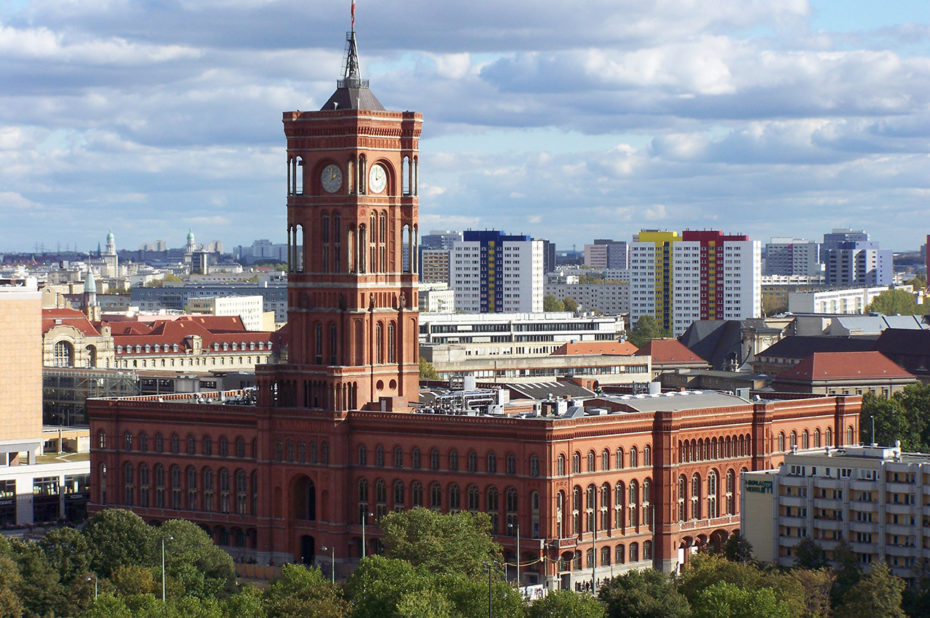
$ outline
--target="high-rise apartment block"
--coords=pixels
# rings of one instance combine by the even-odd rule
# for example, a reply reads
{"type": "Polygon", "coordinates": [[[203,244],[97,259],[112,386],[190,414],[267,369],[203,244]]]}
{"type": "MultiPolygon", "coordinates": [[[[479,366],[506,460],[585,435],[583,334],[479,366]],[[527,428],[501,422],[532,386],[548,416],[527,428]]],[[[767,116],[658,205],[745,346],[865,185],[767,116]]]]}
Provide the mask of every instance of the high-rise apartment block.
{"type": "Polygon", "coordinates": [[[761,314],[761,244],[743,235],[725,235],[718,231],[686,231],[680,235],[676,232],[645,231],[635,236],[631,252],[630,285],[631,303],[631,321],[634,325],[642,315],[652,315],[663,327],[671,329],[676,336],[684,332],[693,321],[756,318],[761,314]]]}
{"type": "Polygon", "coordinates": [[[892,269],[893,257],[891,250],[880,249],[877,242],[867,241],[850,241],[840,243],[837,247],[829,250],[826,255],[826,285],[845,287],[859,287],[886,286],[893,284],[893,273],[892,269]]]}
{"type": "Polygon", "coordinates": [[[450,265],[451,286],[455,291],[455,309],[472,313],[518,312],[541,312],[544,289],[543,264],[543,242],[524,235],[506,235],[499,231],[465,231],[463,240],[456,242],[452,250],[450,265]]]}
{"type": "Polygon", "coordinates": [[[866,242],[870,240],[868,233],[862,230],[853,230],[849,228],[834,228],[831,232],[823,234],[823,241],[821,245],[821,262],[826,263],[829,252],[833,249],[839,248],[840,244],[846,242],[866,242]]]}
{"type": "Polygon", "coordinates": [[[588,244],[584,246],[584,265],[600,269],[613,269],[624,270],[629,267],[629,247],[627,242],[608,239],[595,239],[593,244],[588,244]]]}
{"type": "Polygon", "coordinates": [[[817,243],[806,239],[786,238],[772,238],[770,242],[765,245],[764,275],[779,275],[792,276],[796,275],[813,276],[820,274],[819,247],[817,243]]]}

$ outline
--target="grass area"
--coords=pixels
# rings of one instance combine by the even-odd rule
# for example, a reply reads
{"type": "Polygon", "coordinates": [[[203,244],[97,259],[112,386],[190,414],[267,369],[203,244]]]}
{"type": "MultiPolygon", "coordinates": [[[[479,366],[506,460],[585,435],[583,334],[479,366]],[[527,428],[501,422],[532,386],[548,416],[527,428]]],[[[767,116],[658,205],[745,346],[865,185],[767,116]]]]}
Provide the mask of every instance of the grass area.
{"type": "Polygon", "coordinates": [[[40,464],[53,463],[70,462],[89,461],[90,455],[88,451],[84,453],[64,453],[60,454],[50,453],[43,455],[39,455],[36,462],[40,464]]]}

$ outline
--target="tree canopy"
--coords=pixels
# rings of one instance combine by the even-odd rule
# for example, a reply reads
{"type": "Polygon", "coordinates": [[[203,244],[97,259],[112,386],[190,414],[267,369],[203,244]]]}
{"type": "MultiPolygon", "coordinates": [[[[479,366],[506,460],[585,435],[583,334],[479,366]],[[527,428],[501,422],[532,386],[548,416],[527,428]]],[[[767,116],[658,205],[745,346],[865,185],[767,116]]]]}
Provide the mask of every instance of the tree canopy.
{"type": "Polygon", "coordinates": [[[671,337],[672,333],[669,329],[662,327],[658,321],[652,316],[642,315],[633,326],[628,333],[627,339],[634,345],[638,347],[642,347],[654,339],[661,338],[671,337]]]}
{"type": "Polygon", "coordinates": [[[908,291],[900,289],[893,289],[882,292],[867,306],[866,313],[879,313],[887,315],[919,315],[927,313],[928,308],[926,304],[918,305],[913,294],[908,291]]]}
{"type": "Polygon", "coordinates": [[[860,436],[863,443],[872,443],[871,426],[873,416],[875,423],[875,442],[885,446],[893,445],[896,440],[900,440],[902,448],[906,451],[917,452],[925,452],[930,446],[930,421],[925,412],[930,409],[930,384],[915,383],[907,386],[901,391],[895,393],[888,399],[883,399],[869,392],[864,394],[860,415],[860,436]]]}

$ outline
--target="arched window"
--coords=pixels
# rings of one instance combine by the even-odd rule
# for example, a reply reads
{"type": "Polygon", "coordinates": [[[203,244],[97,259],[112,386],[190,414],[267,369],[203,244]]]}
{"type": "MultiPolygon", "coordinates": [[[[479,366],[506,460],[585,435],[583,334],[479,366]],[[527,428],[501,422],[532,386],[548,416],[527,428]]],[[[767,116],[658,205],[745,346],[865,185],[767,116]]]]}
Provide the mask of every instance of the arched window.
{"type": "Polygon", "coordinates": [[[395,512],[399,512],[405,509],[405,490],[403,482],[398,480],[394,482],[394,503],[393,508],[395,512]]]}
{"type": "Polygon", "coordinates": [[[696,472],[692,477],[691,489],[692,519],[701,519],[700,495],[701,491],[701,480],[699,475],[696,472]]]}
{"type": "Polygon", "coordinates": [[[411,487],[412,507],[423,507],[423,489],[422,484],[418,481],[414,481],[411,483],[411,487]]]}
{"type": "Polygon", "coordinates": [[[440,469],[440,455],[438,450],[434,448],[430,453],[430,468],[435,471],[440,469]]]}
{"type": "Polygon", "coordinates": [[[814,442],[813,446],[816,448],[821,447],[821,432],[819,428],[816,428],[814,434],[814,442]]]}
{"type": "Polygon", "coordinates": [[[103,430],[99,430],[97,434],[98,448],[101,449],[106,449],[106,435],[103,430]]]}
{"type": "Polygon", "coordinates": [[[220,505],[220,512],[225,513],[230,513],[230,487],[228,470],[221,468],[218,475],[219,479],[220,505]]]}
{"type": "Polygon", "coordinates": [[[134,502],[133,497],[134,499],[134,470],[132,464],[127,461],[124,465],[123,475],[124,489],[124,500],[123,504],[126,506],[133,506],[134,502]]]}
{"type": "Polygon", "coordinates": [[[609,450],[604,449],[601,455],[601,470],[606,471],[610,469],[610,455],[609,450]]]}
{"type": "Polygon", "coordinates": [[[430,486],[430,508],[436,511],[441,511],[442,495],[441,485],[437,482],[433,482],[430,486]]]}
{"type": "Polygon", "coordinates": [[[586,506],[585,510],[586,528],[589,532],[595,529],[596,519],[596,487],[592,484],[587,487],[586,492],[586,506]]]}
{"type": "Polygon", "coordinates": [[[144,453],[148,451],[148,435],[144,432],[140,432],[138,439],[139,446],[139,450],[144,453]]]}
{"type": "Polygon", "coordinates": [[[529,461],[530,477],[538,477],[540,473],[539,466],[539,457],[535,454],[531,456],[529,461]]]}
{"type": "Polygon", "coordinates": [[[375,465],[379,467],[384,467],[384,450],[381,444],[376,446],[376,461],[375,465]]]}
{"type": "Polygon", "coordinates": [[[616,469],[623,469],[624,465],[624,451],[621,447],[616,450],[616,455],[615,459],[616,459],[615,465],[616,469]]]}
{"type": "Polygon", "coordinates": [[[629,457],[630,462],[630,467],[633,468],[638,467],[639,463],[638,462],[638,452],[637,447],[633,446],[635,447],[631,447],[629,457]]]}
{"type": "Polygon", "coordinates": [[[386,485],[384,480],[379,478],[375,482],[376,505],[375,516],[379,519],[385,515],[387,510],[386,503],[387,505],[387,498],[386,485]]]}
{"type": "Polygon", "coordinates": [[[477,472],[477,453],[474,451],[470,451],[467,456],[467,471],[472,473],[477,472]]]}
{"type": "Polygon", "coordinates": [[[188,434],[186,439],[187,447],[187,455],[195,455],[196,451],[196,440],[193,434],[188,434]]]}
{"type": "Polygon", "coordinates": [[[778,436],[778,451],[783,452],[786,450],[786,441],[784,432],[780,432],[778,436]]]}
{"type": "Polygon", "coordinates": [[[638,543],[635,542],[630,544],[629,549],[629,558],[630,562],[635,562],[639,561],[639,548],[638,543]]]}
{"type": "Polygon", "coordinates": [[[643,523],[647,526],[652,527],[654,522],[653,511],[653,507],[651,501],[651,480],[647,478],[643,481],[642,494],[643,523]]]}
{"type": "Polygon", "coordinates": [[[171,453],[175,454],[179,454],[179,436],[175,433],[173,433],[170,438],[170,445],[171,453]]]}
{"type": "Polygon", "coordinates": [[[645,445],[643,452],[643,466],[651,466],[652,464],[651,449],[650,445],[645,445]]]}
{"type": "Polygon", "coordinates": [[[595,454],[593,450],[588,452],[587,459],[587,471],[592,472],[596,471],[596,458],[595,454]]]}
{"type": "Polygon", "coordinates": [[[491,521],[491,525],[490,530],[491,534],[497,534],[499,531],[499,493],[496,487],[492,486],[487,489],[487,511],[491,521]]]}
{"type": "Polygon", "coordinates": [[[686,519],[686,503],[687,481],[684,475],[679,477],[678,484],[678,495],[677,499],[678,507],[678,521],[683,523],[686,519]]]}
{"type": "Polygon", "coordinates": [[[531,513],[531,533],[533,538],[539,538],[540,516],[540,507],[539,492],[534,491],[530,493],[531,513]]]}
{"type": "Polygon", "coordinates": [[[809,433],[806,428],[802,433],[801,448],[806,449],[810,448],[809,439],[809,433]]]}
{"type": "Polygon", "coordinates": [[[377,363],[382,365],[384,362],[383,328],[382,323],[378,322],[375,329],[375,348],[377,363]]]}
{"type": "Polygon", "coordinates": [[[857,443],[855,436],[855,432],[854,427],[850,425],[847,430],[847,438],[846,445],[856,445],[857,443]]]}
{"type": "Polygon", "coordinates": [[[496,454],[492,451],[487,454],[487,472],[492,474],[497,472],[496,458],[496,454]]]}
{"type": "Polygon", "coordinates": [[[128,431],[124,433],[124,449],[128,451],[132,450],[133,438],[132,433],[128,431]]]}
{"type": "Polygon", "coordinates": [[[565,458],[564,454],[559,454],[557,460],[557,476],[565,476],[565,458]]]}
{"type": "Polygon", "coordinates": [[[467,507],[469,511],[476,512],[479,510],[480,494],[478,487],[474,485],[470,485],[467,490],[467,507]]]}
{"type": "Polygon", "coordinates": [[[197,510],[198,489],[197,476],[197,470],[192,466],[188,466],[186,470],[187,484],[187,510],[197,510]]]}
{"type": "Polygon", "coordinates": [[[414,447],[411,452],[411,467],[414,469],[421,469],[421,453],[419,448],[414,447]]]}
{"type": "Polygon", "coordinates": [[[516,456],[512,453],[507,453],[505,463],[506,470],[506,474],[511,475],[516,475],[516,456]]]}
{"type": "Polygon", "coordinates": [[[89,345],[85,347],[85,352],[87,360],[87,367],[92,368],[97,367],[97,349],[93,346],[89,345]]]}
{"type": "Polygon", "coordinates": [[[219,438],[219,455],[222,457],[228,457],[228,438],[224,435],[219,438]]]}
{"type": "Polygon", "coordinates": [[[358,509],[359,523],[367,522],[368,504],[368,480],[362,477],[358,482],[358,509]]]}
{"type": "Polygon", "coordinates": [[[214,474],[211,468],[207,468],[202,471],[203,479],[203,511],[211,512],[215,510],[215,503],[214,498],[215,494],[214,479],[214,474]]]}
{"type": "Polygon", "coordinates": [[[573,473],[577,474],[581,472],[580,453],[576,451],[573,455],[572,464],[572,469],[573,473]]]}
{"type": "Polygon", "coordinates": [[[625,547],[622,543],[615,546],[615,556],[614,554],[616,564],[624,564],[626,560],[626,554],[625,547]]]}
{"type": "Polygon", "coordinates": [[[203,455],[208,456],[212,456],[212,438],[208,435],[204,435],[202,438],[202,451],[203,455]]]}
{"type": "Polygon", "coordinates": [[[249,500],[248,491],[247,476],[245,471],[240,469],[236,471],[235,475],[236,493],[236,514],[244,515],[248,513],[248,504],[249,500]]]}
{"type": "Polygon", "coordinates": [[[832,428],[828,427],[825,431],[825,446],[833,446],[833,433],[832,428]]]}
{"type": "Polygon", "coordinates": [[[149,470],[148,465],[143,463],[139,465],[139,505],[142,507],[149,507],[150,485],[149,470]]]}
{"type": "Polygon", "coordinates": [[[735,514],[735,475],[733,469],[727,471],[726,478],[726,492],[725,496],[726,500],[726,512],[729,516],[735,514]]]}
{"type": "Polygon", "coordinates": [[[459,466],[458,465],[458,456],[457,451],[454,449],[449,452],[449,471],[458,471],[459,466]]]}
{"type": "Polygon", "coordinates": [[[505,500],[506,526],[505,533],[510,536],[515,535],[518,518],[518,498],[517,489],[510,487],[505,490],[505,500]]]}
{"type": "Polygon", "coordinates": [[[790,445],[791,449],[797,449],[798,445],[798,436],[796,431],[792,431],[790,437],[790,445]]]}
{"type": "Polygon", "coordinates": [[[367,465],[367,447],[363,444],[358,446],[358,465],[363,466],[367,465]]]}
{"type": "Polygon", "coordinates": [[[653,547],[652,541],[643,541],[643,560],[652,560],[653,558],[652,545],[653,547]]]}
{"type": "Polygon", "coordinates": [[[74,349],[71,343],[64,341],[58,341],[54,347],[54,366],[59,367],[72,367],[74,363],[74,349]]]}
{"type": "Polygon", "coordinates": [[[388,358],[388,362],[392,363],[396,362],[396,328],[394,322],[390,322],[388,325],[387,348],[388,358]]]}
{"type": "Polygon", "coordinates": [[[393,466],[396,468],[403,468],[403,452],[401,446],[395,446],[393,453],[393,466]]]}
{"type": "Polygon", "coordinates": [[[159,464],[154,465],[155,487],[155,507],[160,508],[164,508],[166,504],[165,501],[165,471],[163,465],[159,464]]]}
{"type": "Polygon", "coordinates": [[[450,512],[457,512],[460,508],[460,489],[458,485],[454,483],[451,483],[448,489],[448,503],[450,512]]]}
{"type": "Polygon", "coordinates": [[[717,472],[713,469],[708,472],[707,481],[707,518],[714,518],[718,516],[717,507],[717,497],[718,485],[717,472]]]}
{"type": "Polygon", "coordinates": [[[639,525],[639,488],[637,480],[630,481],[629,490],[628,521],[630,526],[634,527],[639,525]]]}
{"type": "Polygon", "coordinates": [[[576,535],[581,533],[581,523],[582,501],[582,491],[580,487],[576,486],[573,488],[572,501],[572,534],[576,535]]]}
{"type": "Polygon", "coordinates": [[[600,521],[599,525],[601,530],[606,530],[610,529],[610,513],[609,508],[611,503],[610,498],[610,486],[606,483],[601,486],[600,493],[600,498],[599,513],[600,521]]]}
{"type": "Polygon", "coordinates": [[[614,506],[614,519],[616,527],[622,527],[625,521],[623,513],[625,494],[625,487],[623,481],[616,483],[615,489],[614,506]]]}

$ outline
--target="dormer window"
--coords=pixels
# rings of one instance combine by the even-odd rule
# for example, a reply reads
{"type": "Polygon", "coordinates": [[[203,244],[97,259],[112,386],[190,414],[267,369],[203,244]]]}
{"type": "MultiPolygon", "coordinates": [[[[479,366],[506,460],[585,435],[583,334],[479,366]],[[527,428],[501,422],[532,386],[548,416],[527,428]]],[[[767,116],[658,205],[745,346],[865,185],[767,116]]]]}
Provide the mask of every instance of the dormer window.
{"type": "Polygon", "coordinates": [[[228,343],[226,342],[225,341],[222,345],[223,352],[224,351],[228,351],[229,347],[228,343]]]}
{"type": "Polygon", "coordinates": [[[117,345],[116,348],[116,353],[118,354],[122,354],[123,352],[123,346],[121,345],[117,345]]]}
{"type": "Polygon", "coordinates": [[[151,346],[148,344],[146,344],[145,347],[145,351],[146,353],[150,353],[151,351],[151,346]]]}
{"type": "Polygon", "coordinates": [[[160,345],[158,344],[154,344],[153,348],[155,353],[159,353],[160,351],[160,345]]]}
{"type": "Polygon", "coordinates": [[[251,350],[255,350],[255,342],[253,341],[249,343],[249,349],[251,350]]]}
{"type": "Polygon", "coordinates": [[[220,345],[218,342],[214,342],[213,347],[214,351],[218,351],[220,347],[220,345]]]}
{"type": "Polygon", "coordinates": [[[231,346],[231,350],[234,351],[238,350],[237,349],[237,345],[236,342],[232,342],[231,346]]]}
{"type": "Polygon", "coordinates": [[[141,345],[137,344],[135,347],[135,351],[136,353],[140,353],[142,352],[142,348],[141,345]]]}
{"type": "Polygon", "coordinates": [[[176,343],[172,345],[172,351],[174,352],[178,352],[178,344],[176,343]]]}

